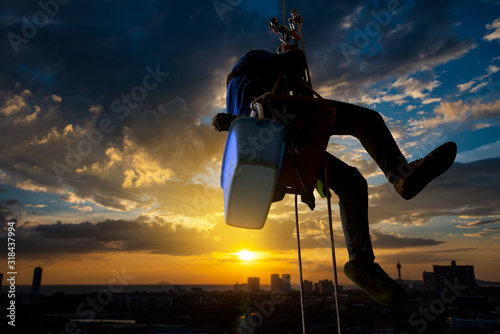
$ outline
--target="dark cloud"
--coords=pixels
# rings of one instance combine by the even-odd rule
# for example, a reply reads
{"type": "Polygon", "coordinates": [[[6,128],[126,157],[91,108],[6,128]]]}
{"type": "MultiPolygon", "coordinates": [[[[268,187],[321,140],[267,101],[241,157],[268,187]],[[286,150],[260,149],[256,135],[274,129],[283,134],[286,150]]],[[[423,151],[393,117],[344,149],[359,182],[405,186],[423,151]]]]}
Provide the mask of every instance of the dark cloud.
{"type": "MultiPolygon", "coordinates": [[[[28,221],[17,227],[17,239],[20,256],[26,259],[52,258],[56,253],[58,257],[81,256],[87,254],[103,254],[111,252],[142,252],[152,254],[162,254],[186,256],[191,255],[199,256],[208,255],[214,252],[226,252],[245,240],[253,250],[272,251],[276,252],[296,249],[295,224],[291,221],[269,220],[263,230],[251,231],[227,226],[221,222],[215,225],[213,229],[201,230],[167,222],[159,217],[146,223],[142,217],[135,220],[106,220],[96,223],[84,222],[76,224],[66,224],[59,221],[55,224],[43,224],[28,221]],[[249,234],[253,235],[248,239],[249,234]]],[[[329,233],[325,222],[308,220],[301,227],[301,244],[304,249],[330,248],[329,233]]],[[[435,240],[387,235],[377,231],[372,233],[375,247],[382,249],[391,249],[437,245],[443,243],[435,240]]],[[[335,232],[335,245],[338,249],[345,247],[341,230],[335,232]]]]}
{"type": "Polygon", "coordinates": [[[472,217],[494,216],[499,215],[500,181],[498,171],[500,167],[500,159],[489,159],[462,164],[456,163],[444,174],[433,181],[418,195],[410,201],[403,200],[388,183],[370,189],[371,194],[377,194],[370,200],[370,211],[371,223],[375,224],[384,221],[388,221],[406,224],[422,224],[428,222],[435,217],[462,215],[472,217]]]}
{"type": "Polygon", "coordinates": [[[23,256],[27,256],[35,258],[46,257],[57,254],[63,257],[66,255],[114,252],[142,252],[160,254],[183,255],[201,255],[217,248],[214,243],[205,240],[206,234],[196,229],[164,222],[159,220],[149,223],[144,223],[137,220],[132,221],[122,220],[106,220],[98,223],[83,222],[78,224],[66,224],[59,222],[55,224],[29,224],[20,226],[17,231],[18,235],[19,253],[23,256]]]}
{"type": "Polygon", "coordinates": [[[483,226],[492,224],[500,222],[500,218],[496,219],[490,219],[478,220],[471,222],[467,223],[464,225],[457,225],[458,228],[464,228],[462,229],[471,228],[481,227],[483,226]]]}
{"type": "Polygon", "coordinates": [[[6,204],[9,206],[14,206],[19,204],[20,203],[18,199],[10,199],[6,201],[6,204]]]}
{"type": "Polygon", "coordinates": [[[404,237],[391,234],[384,234],[378,231],[371,232],[373,244],[375,248],[386,249],[397,249],[414,247],[425,246],[433,246],[438,245],[444,243],[444,241],[438,241],[433,239],[413,238],[404,237]]]}
{"type": "MultiPolygon", "coordinates": [[[[216,134],[209,126],[201,124],[201,117],[213,113],[215,100],[223,107],[225,78],[231,67],[230,60],[244,53],[245,43],[261,33],[250,29],[244,33],[245,38],[241,39],[235,31],[241,31],[240,27],[251,27],[255,16],[245,16],[240,8],[232,12],[231,16],[221,23],[211,2],[144,2],[140,4],[129,2],[88,3],[85,7],[76,2],[61,6],[52,23],[40,28],[38,33],[16,54],[7,39],[2,39],[6,52],[0,56],[3,71],[0,89],[5,115],[0,130],[5,135],[1,145],[2,153],[0,168],[10,175],[10,184],[15,186],[27,179],[47,192],[60,193],[73,188],[72,194],[63,196],[90,200],[103,206],[125,211],[134,206],[149,205],[142,201],[148,194],[127,191],[123,186],[127,175],[139,184],[150,176],[143,166],[132,167],[136,153],[144,151],[143,164],[174,171],[176,178],[186,180],[205,170],[212,156],[221,157],[225,136],[216,134]],[[124,112],[114,113],[111,107],[116,99],[122,101],[120,107],[126,106],[122,96],[131,95],[134,88],[143,84],[147,66],[169,74],[146,98],[124,112]],[[90,136],[99,137],[101,121],[109,119],[114,130],[103,134],[96,145],[86,146],[90,136]],[[104,170],[110,162],[109,149],[113,149],[123,160],[104,170]]],[[[11,32],[22,33],[22,16],[28,17],[41,9],[35,5],[30,5],[6,4],[9,19],[0,28],[1,35],[11,32]]],[[[267,22],[263,27],[267,33],[267,22]]],[[[170,192],[175,192],[175,184],[170,192]]],[[[162,192],[169,191],[167,186],[162,192]]]]}
{"type": "MultiPolygon", "coordinates": [[[[195,101],[195,109],[199,112],[203,102],[215,89],[213,81],[217,67],[231,66],[224,63],[228,58],[242,53],[243,41],[259,33],[251,29],[244,29],[252,26],[254,17],[246,16],[240,10],[230,13],[234,19],[220,22],[211,2],[198,1],[188,2],[163,2],[147,1],[139,3],[132,1],[93,2],[83,5],[75,1],[61,7],[54,19],[54,23],[40,28],[38,34],[22,47],[19,53],[15,54],[7,39],[3,40],[5,52],[1,60],[15,65],[7,71],[12,81],[18,81],[34,92],[43,89],[62,95],[68,113],[82,120],[85,113],[85,103],[102,104],[107,110],[113,100],[128,92],[143,80],[145,67],[160,64],[163,70],[171,73],[171,81],[150,95],[145,104],[154,106],[179,96],[195,101]],[[238,33],[243,27],[245,39],[241,39],[238,33]],[[30,56],[37,53],[37,57],[30,56]]],[[[8,10],[16,21],[2,27],[2,35],[12,32],[21,33],[22,26],[21,17],[28,17],[41,9],[36,6],[22,7],[12,4],[8,10]]],[[[262,29],[267,32],[267,22],[262,29]]]]}
{"type": "Polygon", "coordinates": [[[10,217],[12,214],[5,205],[4,205],[0,203],[0,225],[2,228],[3,229],[6,225],[9,219],[9,215],[10,217]]]}
{"type": "MultiPolygon", "coordinates": [[[[442,1],[436,7],[432,1],[418,1],[414,6],[408,1],[392,2],[374,2],[364,3],[361,8],[358,3],[350,3],[348,8],[343,5],[342,11],[326,10],[313,15],[322,17],[317,22],[323,22],[324,26],[316,28],[313,23],[312,31],[316,32],[316,40],[308,45],[311,66],[316,85],[331,87],[326,90],[333,98],[360,102],[363,95],[373,95],[372,84],[395,76],[398,77],[422,71],[431,70],[438,65],[460,57],[469,51],[474,47],[474,40],[460,38],[455,30],[455,26],[460,20],[459,15],[452,15],[463,5],[454,1],[442,1]],[[396,4],[392,12],[387,7],[389,3],[396,4]],[[333,17],[327,17],[333,12],[333,17]]],[[[324,8],[334,8],[325,4],[324,8]]]]}
{"type": "Polygon", "coordinates": [[[159,110],[135,115],[132,119],[134,126],[129,129],[128,136],[135,146],[146,151],[158,161],[160,166],[173,169],[177,177],[188,180],[194,174],[206,172],[207,159],[221,157],[226,134],[218,134],[209,125],[201,124],[198,117],[194,117],[193,112],[184,100],[178,98],[159,106],[159,110]]]}
{"type": "Polygon", "coordinates": [[[19,205],[20,201],[14,198],[4,201],[0,201],[0,231],[6,229],[8,221],[16,221],[22,217],[21,213],[19,211],[19,205]]]}
{"type": "MultiPolygon", "coordinates": [[[[468,256],[470,253],[479,251],[480,249],[476,247],[464,247],[460,248],[433,249],[432,251],[427,251],[420,249],[417,251],[405,251],[401,253],[400,260],[404,269],[405,264],[419,264],[429,266],[426,268],[422,267],[423,270],[432,271],[432,266],[429,264],[442,264],[444,263],[449,264],[451,258],[460,261],[464,260],[468,261],[468,256]]],[[[387,263],[391,263],[396,260],[394,254],[385,254],[383,255],[376,255],[380,260],[387,263]]]]}
{"type": "MultiPolygon", "coordinates": [[[[79,121],[85,120],[86,104],[101,104],[107,112],[113,100],[128,92],[142,80],[145,66],[159,65],[170,74],[169,82],[152,92],[144,104],[151,108],[179,96],[187,100],[197,114],[209,112],[210,102],[224,81],[233,59],[251,48],[275,49],[279,42],[266,26],[271,16],[276,16],[281,20],[280,2],[276,2],[276,12],[265,13],[244,4],[225,14],[222,22],[211,2],[202,1],[182,2],[113,2],[91,2],[84,5],[76,2],[62,6],[51,24],[41,27],[36,35],[16,55],[7,39],[3,40],[5,52],[0,60],[7,65],[3,90],[12,88],[17,81],[35,94],[55,93],[62,96],[65,114],[79,121]]],[[[428,1],[419,1],[413,8],[401,0],[396,15],[390,15],[388,24],[380,25],[380,31],[347,67],[340,46],[342,42],[354,44],[355,28],[365,31],[367,23],[377,21],[371,13],[387,11],[387,2],[375,2],[351,1],[347,3],[322,0],[313,5],[305,1],[294,2],[305,21],[305,38],[310,54],[311,64],[319,85],[341,81],[350,86],[358,85],[363,81],[374,81],[395,74],[402,74],[425,68],[429,68],[460,55],[471,47],[471,41],[461,40],[452,29],[459,19],[449,15],[457,5],[455,1],[443,1],[438,4],[428,1]],[[405,29],[397,28],[404,24],[405,29]],[[352,24],[345,26],[347,20],[352,24]]],[[[12,32],[21,33],[22,26],[21,17],[29,17],[41,9],[35,5],[7,4],[7,11],[13,19],[1,27],[2,36],[12,32]]]]}

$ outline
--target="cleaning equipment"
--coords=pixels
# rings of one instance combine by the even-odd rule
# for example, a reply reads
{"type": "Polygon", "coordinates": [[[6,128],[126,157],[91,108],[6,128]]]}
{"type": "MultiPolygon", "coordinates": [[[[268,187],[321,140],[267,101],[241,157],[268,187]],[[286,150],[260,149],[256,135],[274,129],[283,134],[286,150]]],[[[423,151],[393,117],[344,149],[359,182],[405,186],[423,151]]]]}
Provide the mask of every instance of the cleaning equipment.
{"type": "Polygon", "coordinates": [[[221,187],[223,188],[225,217],[226,224],[233,226],[250,229],[259,229],[264,226],[270,207],[283,158],[285,146],[286,129],[284,125],[279,122],[267,119],[252,117],[239,117],[232,122],[228,132],[222,165],[221,176],[221,187]]]}

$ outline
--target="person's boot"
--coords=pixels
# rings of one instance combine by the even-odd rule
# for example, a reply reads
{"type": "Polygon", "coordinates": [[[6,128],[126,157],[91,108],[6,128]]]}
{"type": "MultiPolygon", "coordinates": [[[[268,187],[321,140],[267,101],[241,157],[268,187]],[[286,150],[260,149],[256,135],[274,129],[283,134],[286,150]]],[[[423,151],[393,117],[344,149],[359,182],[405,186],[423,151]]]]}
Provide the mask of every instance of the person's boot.
{"type": "Polygon", "coordinates": [[[346,276],[367,293],[376,301],[381,304],[388,306],[400,306],[405,304],[408,299],[408,294],[404,288],[398,284],[386,274],[384,270],[375,262],[365,262],[353,260],[346,263],[344,269],[346,276]]]}
{"type": "Polygon", "coordinates": [[[428,183],[448,170],[452,165],[457,154],[457,145],[453,142],[447,142],[431,152],[423,158],[410,163],[408,169],[407,175],[402,177],[394,183],[394,188],[404,199],[408,200],[414,197],[423,190],[428,183]]]}

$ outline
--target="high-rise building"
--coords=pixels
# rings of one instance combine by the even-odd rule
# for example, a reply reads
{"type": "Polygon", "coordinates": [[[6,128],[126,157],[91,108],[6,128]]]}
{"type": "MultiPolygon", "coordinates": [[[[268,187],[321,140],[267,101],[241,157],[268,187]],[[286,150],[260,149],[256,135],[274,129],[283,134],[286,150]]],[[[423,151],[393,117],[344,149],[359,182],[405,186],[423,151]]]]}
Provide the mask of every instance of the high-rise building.
{"type": "Polygon", "coordinates": [[[304,294],[309,295],[313,294],[313,282],[308,280],[304,280],[303,283],[303,288],[304,294]]]}
{"type": "Polygon", "coordinates": [[[440,292],[449,285],[445,283],[447,279],[452,286],[456,280],[458,284],[467,286],[467,288],[460,292],[464,295],[477,295],[477,289],[475,279],[474,267],[471,265],[456,266],[456,261],[451,261],[451,266],[433,266],[435,275],[436,275],[436,280],[438,291],[440,292]]]}
{"type": "Polygon", "coordinates": [[[451,261],[451,266],[433,265],[433,273],[424,272],[423,279],[424,279],[424,283],[430,290],[434,290],[439,296],[446,288],[450,289],[449,286],[459,285],[465,287],[459,291],[461,295],[477,295],[477,288],[475,278],[474,267],[471,265],[465,265],[461,266],[456,264],[456,261],[451,261]]]}
{"type": "Polygon", "coordinates": [[[290,274],[282,274],[281,278],[280,279],[279,274],[271,274],[271,291],[279,291],[285,293],[286,293],[290,292],[291,288],[291,281],[290,274]]]}
{"type": "Polygon", "coordinates": [[[432,290],[433,292],[436,288],[436,278],[434,272],[430,272],[424,271],[423,274],[423,281],[424,287],[428,290],[432,290]]]}
{"type": "Polygon", "coordinates": [[[233,285],[233,291],[236,292],[246,292],[248,290],[248,286],[247,283],[245,283],[239,284],[237,281],[236,284],[233,285]]]}
{"type": "Polygon", "coordinates": [[[399,260],[398,258],[398,262],[396,266],[398,270],[398,279],[401,283],[402,278],[401,280],[401,269],[402,267],[399,261],[399,260]]]}
{"type": "Polygon", "coordinates": [[[260,278],[258,277],[248,277],[247,280],[247,288],[249,293],[256,292],[260,291],[260,278]]]}
{"type": "Polygon", "coordinates": [[[278,274],[271,274],[271,291],[281,291],[282,289],[282,281],[278,274]]]}
{"type": "Polygon", "coordinates": [[[42,274],[43,269],[40,267],[36,267],[34,270],[32,285],[31,290],[31,294],[32,298],[36,300],[39,298],[41,286],[42,274]]]}
{"type": "Polygon", "coordinates": [[[283,294],[284,293],[289,293],[291,289],[291,281],[290,274],[282,274],[283,289],[282,287],[283,294]]]}
{"type": "Polygon", "coordinates": [[[319,292],[319,293],[323,295],[326,294],[330,294],[334,293],[335,290],[334,289],[333,281],[326,279],[325,279],[318,282],[319,292]]]}

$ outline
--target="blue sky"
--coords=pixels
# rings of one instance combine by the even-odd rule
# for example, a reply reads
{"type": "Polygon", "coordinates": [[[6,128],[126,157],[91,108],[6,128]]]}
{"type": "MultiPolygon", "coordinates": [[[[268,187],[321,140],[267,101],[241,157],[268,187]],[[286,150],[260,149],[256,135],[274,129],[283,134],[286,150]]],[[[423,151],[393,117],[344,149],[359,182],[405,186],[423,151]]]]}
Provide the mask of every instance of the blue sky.
{"type": "MultiPolygon", "coordinates": [[[[208,123],[214,114],[225,110],[225,79],[235,61],[248,49],[275,50],[279,41],[267,28],[271,16],[282,20],[282,1],[121,1],[55,2],[5,1],[0,6],[0,134],[0,223],[14,217],[18,219],[20,254],[25,272],[38,265],[44,266],[49,282],[64,283],[76,280],[63,269],[80,265],[89,269],[88,276],[78,276],[81,282],[106,282],[110,267],[117,268],[132,260],[150,263],[150,270],[129,264],[139,282],[174,281],[206,282],[243,280],[234,274],[223,276],[224,271],[202,276],[213,264],[242,265],[224,256],[245,248],[262,253],[262,260],[240,272],[252,275],[259,265],[262,271],[291,271],[295,266],[291,197],[274,204],[264,230],[251,232],[225,226],[219,176],[225,133],[216,133],[208,123]],[[166,279],[164,270],[182,267],[174,277],[166,279]]],[[[295,6],[304,19],[304,37],[314,88],[327,98],[363,105],[381,112],[408,160],[420,158],[445,141],[456,141],[459,151],[456,164],[413,201],[401,201],[355,138],[332,137],[328,151],[359,169],[370,183],[370,218],[377,260],[392,271],[398,255],[409,278],[417,279],[434,264],[446,264],[454,258],[459,263],[475,264],[478,278],[498,280],[498,253],[500,245],[500,191],[500,7],[498,1],[287,1],[288,12],[295,6]]],[[[315,252],[322,244],[326,210],[321,204],[313,213],[302,207],[306,256],[312,264],[305,278],[321,279],[329,275],[328,262],[315,252]]],[[[333,206],[340,261],[346,259],[337,206],[333,206]]]]}

